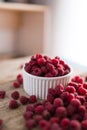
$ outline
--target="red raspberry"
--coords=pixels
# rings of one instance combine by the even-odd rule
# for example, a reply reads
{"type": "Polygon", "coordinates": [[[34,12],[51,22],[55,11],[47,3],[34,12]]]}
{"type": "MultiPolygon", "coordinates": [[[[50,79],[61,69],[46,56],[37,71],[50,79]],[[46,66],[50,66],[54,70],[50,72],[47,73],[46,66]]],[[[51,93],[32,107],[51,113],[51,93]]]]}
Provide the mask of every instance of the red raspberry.
{"type": "Polygon", "coordinates": [[[49,111],[50,113],[54,113],[54,109],[55,110],[53,105],[50,103],[45,105],[45,109],[49,111]]]}
{"type": "Polygon", "coordinates": [[[34,69],[31,73],[32,75],[39,76],[42,74],[41,69],[37,67],[38,68],[34,68],[34,69]]]}
{"type": "Polygon", "coordinates": [[[1,120],[0,118],[0,126],[2,126],[3,122],[2,118],[1,120]]]}
{"type": "Polygon", "coordinates": [[[67,74],[71,71],[67,69],[64,71],[64,75],[65,75],[67,74]]]}
{"type": "Polygon", "coordinates": [[[56,65],[59,64],[59,60],[55,58],[53,60],[52,58],[52,63],[54,66],[58,66],[56,65]]]}
{"type": "Polygon", "coordinates": [[[80,100],[81,104],[84,104],[85,102],[85,98],[83,96],[79,96],[79,95],[75,97],[79,100],[80,100]]]}
{"type": "Polygon", "coordinates": [[[44,58],[45,58],[47,63],[52,63],[51,57],[50,59],[48,56],[44,56],[44,58]]]}
{"type": "Polygon", "coordinates": [[[78,113],[79,113],[81,117],[85,117],[84,116],[86,112],[86,110],[85,106],[81,105],[80,105],[78,109],[78,113]]]}
{"type": "Polygon", "coordinates": [[[65,71],[61,68],[58,68],[58,76],[62,76],[65,75],[64,72],[65,71]]]}
{"type": "Polygon", "coordinates": [[[67,113],[66,108],[64,107],[58,107],[56,110],[56,111],[55,115],[60,118],[62,118],[66,117],[67,113]]]}
{"type": "Polygon", "coordinates": [[[19,88],[20,86],[19,82],[15,81],[13,84],[13,85],[15,88],[19,88]]]}
{"type": "Polygon", "coordinates": [[[37,102],[37,99],[35,95],[31,95],[29,99],[29,102],[32,103],[33,103],[37,102]]]}
{"type": "Polygon", "coordinates": [[[70,105],[68,105],[67,110],[67,115],[71,117],[71,115],[72,117],[74,113],[75,115],[76,109],[74,106],[70,105]]]}
{"type": "Polygon", "coordinates": [[[54,78],[55,77],[58,75],[58,70],[54,68],[55,69],[51,70],[51,72],[54,78]]]}
{"type": "Polygon", "coordinates": [[[60,64],[64,66],[65,62],[62,60],[60,60],[60,64]]]}
{"type": "Polygon", "coordinates": [[[36,59],[42,58],[44,57],[40,54],[36,54],[36,59]]]}
{"type": "Polygon", "coordinates": [[[45,74],[45,77],[53,77],[53,75],[49,72],[45,74]]]}
{"type": "Polygon", "coordinates": [[[36,115],[34,118],[36,122],[37,123],[38,123],[44,118],[40,115],[36,115]]]}
{"type": "Polygon", "coordinates": [[[12,98],[16,100],[19,99],[19,95],[20,96],[18,91],[14,91],[11,95],[12,98]]]}
{"type": "Polygon", "coordinates": [[[74,99],[71,101],[71,105],[77,108],[81,105],[81,103],[78,99],[74,99]]]}
{"type": "Polygon", "coordinates": [[[70,93],[75,93],[76,91],[76,89],[72,86],[67,86],[65,90],[66,91],[70,93]]]}
{"type": "Polygon", "coordinates": [[[87,91],[85,88],[81,87],[78,88],[78,93],[81,95],[85,95],[87,91]]]}
{"type": "Polygon", "coordinates": [[[87,89],[87,84],[86,81],[83,85],[84,88],[87,89]]]}
{"type": "Polygon", "coordinates": [[[33,112],[29,111],[28,111],[24,113],[24,116],[25,120],[28,120],[33,117],[33,112]]]}
{"type": "Polygon", "coordinates": [[[30,119],[26,122],[26,126],[28,130],[30,130],[34,128],[36,124],[35,121],[36,120],[30,119]]]}
{"type": "Polygon", "coordinates": [[[21,84],[23,84],[23,78],[21,74],[18,74],[17,77],[17,81],[21,84]]]}
{"type": "Polygon", "coordinates": [[[52,117],[50,118],[50,122],[51,124],[55,123],[59,123],[59,121],[58,117],[52,117]]]}
{"type": "Polygon", "coordinates": [[[70,125],[70,130],[81,130],[81,126],[79,122],[76,120],[71,120],[70,125]]]}
{"type": "Polygon", "coordinates": [[[59,125],[57,123],[53,123],[52,125],[51,123],[51,129],[49,130],[59,130],[59,125]]]}
{"type": "Polygon", "coordinates": [[[84,120],[81,122],[82,130],[87,130],[87,119],[85,120],[84,120]]]}
{"type": "Polygon", "coordinates": [[[51,116],[49,112],[46,110],[44,110],[42,116],[43,114],[43,118],[47,120],[49,120],[51,116]]]}
{"type": "Polygon", "coordinates": [[[61,122],[61,126],[63,130],[68,130],[70,125],[70,120],[67,118],[63,118],[61,122]]]}
{"type": "Polygon", "coordinates": [[[38,58],[37,61],[38,65],[43,66],[47,63],[46,62],[45,58],[38,58]]]}
{"type": "Polygon", "coordinates": [[[84,116],[84,120],[87,120],[87,111],[84,116]]]}
{"type": "Polygon", "coordinates": [[[72,120],[76,120],[81,121],[83,120],[83,116],[82,118],[79,114],[73,114],[72,116],[72,120]]]}
{"type": "Polygon", "coordinates": [[[67,69],[70,70],[70,67],[66,64],[63,65],[65,69],[66,71],[67,69]]]}
{"type": "Polygon", "coordinates": [[[47,97],[47,102],[48,100],[51,104],[53,102],[54,98],[51,94],[48,94],[47,97]]]}
{"type": "Polygon", "coordinates": [[[62,94],[64,90],[64,86],[62,84],[58,84],[60,85],[57,85],[56,89],[55,87],[56,92],[58,95],[62,94]]]}
{"type": "Polygon", "coordinates": [[[35,112],[38,114],[42,114],[44,110],[44,107],[41,105],[40,105],[35,108],[35,112]]]}
{"type": "Polygon", "coordinates": [[[63,92],[60,97],[61,97],[61,98],[63,101],[65,106],[67,106],[69,103],[69,92],[63,92]]]}
{"type": "Polygon", "coordinates": [[[63,102],[61,98],[55,98],[53,103],[54,107],[57,107],[55,108],[62,106],[63,106],[63,102]]]}
{"type": "Polygon", "coordinates": [[[54,71],[55,67],[53,64],[49,63],[47,63],[46,66],[48,70],[52,72],[53,69],[54,71]]]}
{"type": "Polygon", "coordinates": [[[30,105],[26,106],[26,111],[29,111],[34,112],[34,108],[35,109],[33,105],[30,105]]]}
{"type": "Polygon", "coordinates": [[[47,72],[47,68],[44,66],[41,67],[41,72],[44,74],[48,73],[47,72]]]}
{"type": "Polygon", "coordinates": [[[47,121],[43,119],[43,121],[42,119],[39,123],[40,128],[43,128],[50,125],[51,124],[47,121]]]}
{"type": "Polygon", "coordinates": [[[6,92],[2,90],[0,92],[0,99],[4,99],[6,94],[6,92]]]}
{"type": "Polygon", "coordinates": [[[75,98],[75,95],[72,93],[70,93],[69,96],[69,102],[71,102],[71,100],[75,98]]]}
{"type": "Polygon", "coordinates": [[[74,82],[69,82],[68,85],[71,86],[75,87],[76,91],[78,88],[78,83],[74,82]]]}
{"type": "Polygon", "coordinates": [[[56,95],[56,90],[53,88],[49,88],[48,90],[48,94],[52,94],[50,95],[54,96],[56,95]]]}
{"type": "Polygon", "coordinates": [[[11,100],[9,103],[9,108],[14,109],[18,108],[19,106],[18,102],[15,100],[11,100]]]}
{"type": "Polygon", "coordinates": [[[80,76],[75,76],[74,79],[73,77],[71,81],[74,82],[83,84],[84,81],[83,80],[80,76]]]}
{"type": "Polygon", "coordinates": [[[21,96],[20,99],[21,104],[26,105],[28,103],[29,99],[27,97],[23,96],[21,96]]]}

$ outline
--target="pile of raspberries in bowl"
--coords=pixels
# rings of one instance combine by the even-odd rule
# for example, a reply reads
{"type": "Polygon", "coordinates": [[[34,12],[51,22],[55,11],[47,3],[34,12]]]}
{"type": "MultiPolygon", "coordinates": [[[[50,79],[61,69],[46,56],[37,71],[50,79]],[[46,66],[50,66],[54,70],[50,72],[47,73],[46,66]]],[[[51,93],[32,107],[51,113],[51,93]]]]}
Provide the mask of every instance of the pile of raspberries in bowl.
{"type": "Polygon", "coordinates": [[[60,59],[61,58],[57,56],[54,58],[50,58],[50,57],[39,54],[35,54],[37,55],[32,56],[30,60],[28,61],[30,62],[25,63],[23,70],[24,89],[29,95],[33,95],[33,94],[37,96],[38,98],[42,99],[46,99],[47,97],[48,89],[56,86],[59,84],[64,84],[62,85],[66,86],[70,79],[72,72],[72,71],[71,67],[67,64],[66,64],[64,60],[60,59]]]}

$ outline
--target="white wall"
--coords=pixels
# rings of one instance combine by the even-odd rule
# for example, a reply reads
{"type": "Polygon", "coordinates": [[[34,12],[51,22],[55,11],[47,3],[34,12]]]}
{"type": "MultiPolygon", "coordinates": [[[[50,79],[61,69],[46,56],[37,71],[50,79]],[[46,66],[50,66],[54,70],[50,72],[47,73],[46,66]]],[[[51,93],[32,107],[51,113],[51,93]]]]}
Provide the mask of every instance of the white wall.
{"type": "Polygon", "coordinates": [[[36,0],[37,3],[44,3],[50,5],[52,9],[52,39],[50,44],[51,44],[50,48],[51,50],[51,54],[54,55],[59,55],[65,57],[63,58],[68,58],[70,60],[77,62],[81,64],[87,65],[86,55],[87,49],[87,0],[54,0],[36,0]]]}

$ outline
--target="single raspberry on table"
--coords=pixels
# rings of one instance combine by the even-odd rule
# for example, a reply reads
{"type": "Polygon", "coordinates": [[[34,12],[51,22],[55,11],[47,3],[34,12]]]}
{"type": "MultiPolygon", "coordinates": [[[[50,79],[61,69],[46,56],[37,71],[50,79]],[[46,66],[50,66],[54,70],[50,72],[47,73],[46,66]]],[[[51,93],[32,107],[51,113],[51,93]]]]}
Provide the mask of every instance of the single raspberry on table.
{"type": "Polygon", "coordinates": [[[20,83],[18,84],[23,84],[23,79],[22,74],[18,74],[17,77],[17,81],[20,83]]]}
{"type": "Polygon", "coordinates": [[[35,112],[38,114],[42,114],[44,110],[44,106],[42,105],[40,105],[35,108],[35,112]]]}
{"type": "Polygon", "coordinates": [[[6,91],[2,90],[0,92],[0,99],[4,99],[6,94],[6,91]]]}
{"type": "Polygon", "coordinates": [[[19,105],[17,101],[15,100],[10,100],[9,105],[10,110],[11,109],[15,109],[19,107],[19,105]]]}
{"type": "Polygon", "coordinates": [[[20,100],[21,104],[26,105],[28,103],[29,99],[25,96],[20,96],[20,100]]]}
{"type": "Polygon", "coordinates": [[[33,105],[29,105],[27,106],[26,107],[26,111],[29,111],[34,112],[35,109],[33,105]]]}
{"type": "Polygon", "coordinates": [[[55,108],[63,106],[63,100],[60,98],[55,98],[53,103],[54,107],[57,107],[55,108]]]}
{"type": "Polygon", "coordinates": [[[37,99],[35,95],[31,95],[29,98],[29,102],[32,103],[38,102],[37,101],[37,99]]]}
{"type": "Polygon", "coordinates": [[[24,117],[26,121],[27,120],[33,117],[34,114],[32,113],[34,112],[28,111],[24,113],[24,117]]]}
{"type": "Polygon", "coordinates": [[[17,81],[16,80],[13,84],[14,89],[15,88],[19,88],[20,86],[19,82],[17,81]]]}
{"type": "Polygon", "coordinates": [[[76,89],[72,86],[70,86],[68,85],[65,90],[70,93],[75,93],[76,91],[76,89]]]}
{"type": "Polygon", "coordinates": [[[18,91],[15,91],[11,93],[11,97],[16,100],[19,99],[20,94],[19,93],[18,91]]]}

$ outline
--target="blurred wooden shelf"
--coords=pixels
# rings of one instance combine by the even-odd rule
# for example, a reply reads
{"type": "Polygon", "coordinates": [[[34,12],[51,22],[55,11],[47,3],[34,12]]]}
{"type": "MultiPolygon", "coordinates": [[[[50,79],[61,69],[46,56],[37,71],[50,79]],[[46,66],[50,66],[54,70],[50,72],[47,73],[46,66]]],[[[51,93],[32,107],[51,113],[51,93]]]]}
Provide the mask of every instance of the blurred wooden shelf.
{"type": "Polygon", "coordinates": [[[44,12],[49,8],[46,6],[40,5],[30,4],[26,3],[28,4],[20,3],[10,3],[0,2],[0,10],[5,10],[12,11],[25,12],[44,12]]]}

